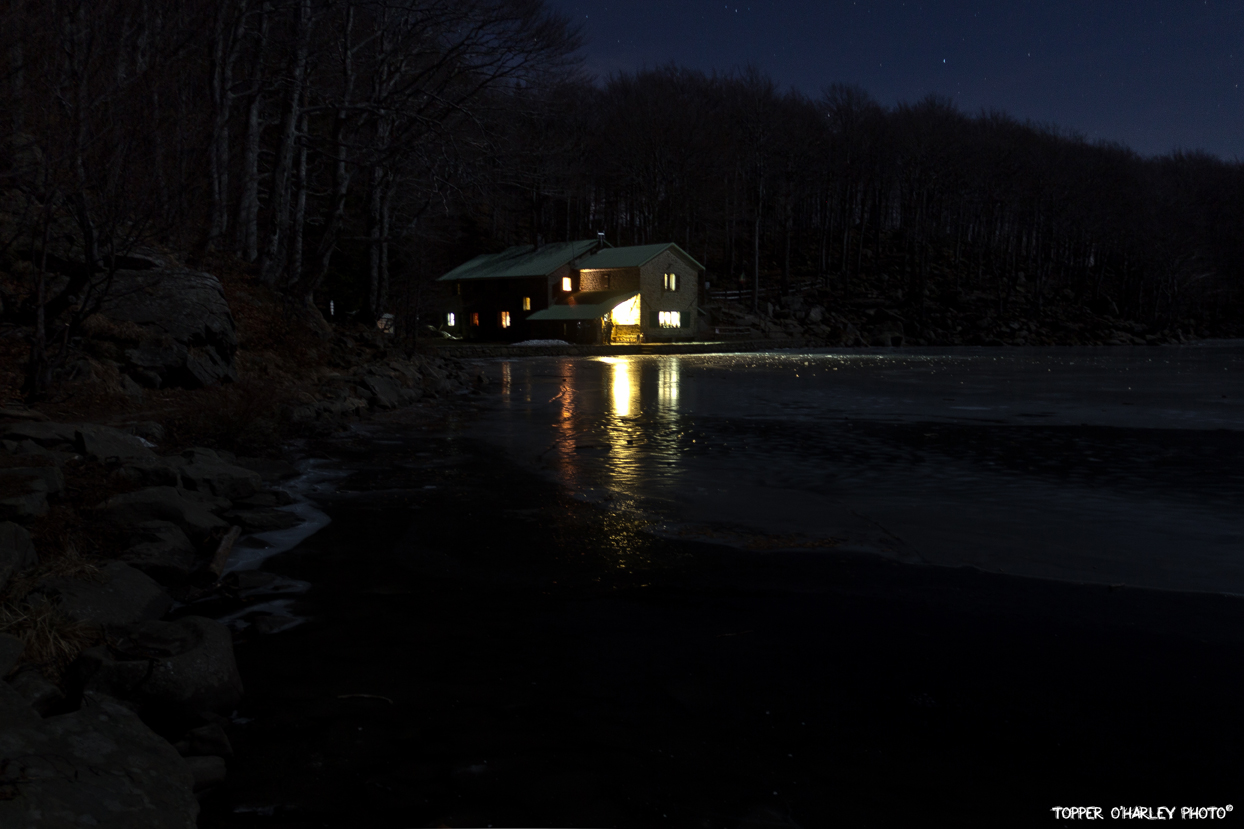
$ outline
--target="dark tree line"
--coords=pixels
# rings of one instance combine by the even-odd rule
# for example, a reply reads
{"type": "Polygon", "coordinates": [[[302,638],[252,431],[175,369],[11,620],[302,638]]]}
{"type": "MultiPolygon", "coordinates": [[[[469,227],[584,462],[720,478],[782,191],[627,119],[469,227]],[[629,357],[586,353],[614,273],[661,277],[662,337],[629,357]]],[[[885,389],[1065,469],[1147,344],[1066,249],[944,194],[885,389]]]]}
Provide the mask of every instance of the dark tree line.
{"type": "Polygon", "coordinates": [[[1023,123],[995,111],[969,116],[936,95],[887,110],[857,87],[830,85],[817,99],[782,90],[755,70],[721,78],[670,67],[611,79],[600,88],[578,87],[574,106],[549,109],[563,136],[574,136],[556,164],[546,155],[543,191],[522,196],[543,208],[528,218],[511,205],[509,242],[532,236],[582,236],[601,228],[618,244],[674,240],[701,259],[717,287],[744,288],[754,300],[787,292],[794,283],[845,286],[899,296],[918,318],[927,300],[933,263],[949,271],[958,291],[989,291],[1004,312],[1023,283],[1026,308],[1037,315],[1055,294],[1129,319],[1161,321],[1187,314],[1240,322],[1244,290],[1244,166],[1194,152],[1147,159],[1120,145],[1093,143],[1051,127],[1023,123]]]}
{"type": "Polygon", "coordinates": [[[468,257],[509,244],[591,237],[601,230],[615,245],[674,240],[706,264],[713,287],[743,289],[753,304],[810,284],[901,297],[917,318],[930,298],[931,274],[951,273],[955,289],[994,296],[1001,312],[1021,294],[1034,313],[1056,296],[1132,318],[1158,320],[1194,313],[1204,319],[1241,320],[1244,252],[1244,168],[1198,153],[1152,158],[990,112],[970,117],[936,96],[886,109],[856,87],[834,85],[815,98],[783,90],[757,70],[716,77],[672,67],[588,83],[578,71],[579,32],[537,0],[3,0],[0,15],[5,139],[0,147],[0,266],[29,289],[4,301],[4,316],[38,326],[37,344],[73,329],[114,270],[143,246],[164,246],[202,263],[231,256],[303,310],[326,309],[328,299],[368,320],[390,311],[409,317],[432,278],[468,257]]]}

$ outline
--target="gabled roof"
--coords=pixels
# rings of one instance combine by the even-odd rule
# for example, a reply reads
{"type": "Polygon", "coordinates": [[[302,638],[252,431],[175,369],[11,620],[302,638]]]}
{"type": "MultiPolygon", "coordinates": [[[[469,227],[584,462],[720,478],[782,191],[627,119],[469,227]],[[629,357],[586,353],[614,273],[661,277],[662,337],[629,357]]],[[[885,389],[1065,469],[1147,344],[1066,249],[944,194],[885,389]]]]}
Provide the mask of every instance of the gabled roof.
{"type": "Polygon", "coordinates": [[[702,272],[705,268],[689,254],[675,243],[662,243],[648,245],[604,248],[576,266],[581,270],[609,269],[641,266],[668,249],[672,249],[675,253],[702,272]]]}
{"type": "Polygon", "coordinates": [[[477,256],[440,277],[437,281],[453,281],[473,279],[539,277],[547,276],[580,256],[587,254],[599,243],[596,239],[540,245],[537,249],[531,245],[514,246],[500,253],[477,256]]]}
{"type": "Polygon", "coordinates": [[[560,321],[598,319],[611,311],[620,304],[629,300],[638,295],[640,291],[607,291],[579,292],[568,296],[563,300],[548,308],[535,312],[526,318],[530,321],[560,321]]]}

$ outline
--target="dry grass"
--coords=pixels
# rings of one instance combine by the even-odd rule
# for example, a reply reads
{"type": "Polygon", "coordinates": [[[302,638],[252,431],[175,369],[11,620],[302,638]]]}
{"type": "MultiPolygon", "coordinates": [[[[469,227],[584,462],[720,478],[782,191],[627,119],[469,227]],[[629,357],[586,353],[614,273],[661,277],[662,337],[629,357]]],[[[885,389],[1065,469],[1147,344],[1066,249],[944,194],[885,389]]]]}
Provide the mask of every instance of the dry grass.
{"type": "Polygon", "coordinates": [[[24,648],[17,666],[33,665],[50,681],[59,682],[65,671],[83,650],[104,642],[103,632],[97,625],[70,620],[47,600],[37,597],[31,601],[0,605],[0,632],[16,636],[24,642],[24,648]]]}
{"type": "Polygon", "coordinates": [[[26,569],[10,580],[0,604],[0,632],[16,636],[24,642],[24,649],[16,665],[37,667],[50,681],[58,682],[66,669],[82,651],[103,641],[103,632],[97,625],[71,620],[40,594],[31,594],[36,585],[44,578],[65,577],[87,580],[98,580],[100,569],[93,557],[84,556],[71,546],[59,555],[47,558],[35,567],[26,569]]]}

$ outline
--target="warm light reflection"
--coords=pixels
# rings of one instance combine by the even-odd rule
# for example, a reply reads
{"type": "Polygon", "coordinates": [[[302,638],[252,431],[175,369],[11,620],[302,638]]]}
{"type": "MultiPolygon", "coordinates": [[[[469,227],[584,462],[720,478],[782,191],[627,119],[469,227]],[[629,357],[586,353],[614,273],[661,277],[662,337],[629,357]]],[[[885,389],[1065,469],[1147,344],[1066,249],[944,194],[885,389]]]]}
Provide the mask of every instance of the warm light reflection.
{"type": "Polygon", "coordinates": [[[627,417],[638,412],[638,389],[634,374],[635,366],[633,361],[623,359],[610,362],[611,377],[610,394],[613,414],[618,417],[627,417]]]}
{"type": "Polygon", "coordinates": [[[676,360],[663,360],[658,366],[658,387],[657,401],[659,410],[666,415],[676,415],[679,402],[680,372],[681,362],[676,360]]]}
{"type": "Polygon", "coordinates": [[[615,325],[624,326],[634,326],[640,324],[640,297],[637,295],[631,299],[616,306],[611,313],[612,320],[615,325]]]}

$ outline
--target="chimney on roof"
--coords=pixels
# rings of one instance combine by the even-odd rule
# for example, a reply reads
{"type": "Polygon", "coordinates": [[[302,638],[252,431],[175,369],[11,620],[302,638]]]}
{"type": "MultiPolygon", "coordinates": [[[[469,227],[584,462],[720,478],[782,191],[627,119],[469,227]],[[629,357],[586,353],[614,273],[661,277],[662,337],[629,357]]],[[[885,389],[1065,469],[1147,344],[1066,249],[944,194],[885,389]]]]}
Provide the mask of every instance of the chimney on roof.
{"type": "Polygon", "coordinates": [[[598,231],[598,245],[602,248],[605,244],[605,233],[602,229],[602,231],[598,231]]]}

